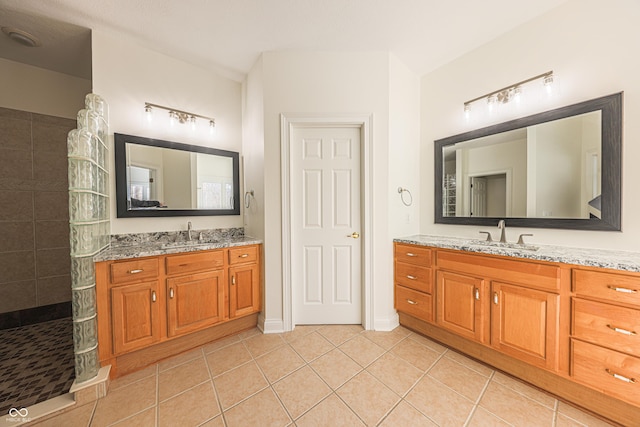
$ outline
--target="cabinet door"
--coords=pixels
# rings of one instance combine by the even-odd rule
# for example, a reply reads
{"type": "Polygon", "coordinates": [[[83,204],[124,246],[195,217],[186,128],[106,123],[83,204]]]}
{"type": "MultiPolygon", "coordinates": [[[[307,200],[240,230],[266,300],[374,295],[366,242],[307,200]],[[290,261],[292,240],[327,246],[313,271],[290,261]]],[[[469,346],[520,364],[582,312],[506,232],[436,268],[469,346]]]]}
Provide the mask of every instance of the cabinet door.
{"type": "Polygon", "coordinates": [[[230,279],[229,294],[229,314],[230,318],[238,317],[257,312],[260,310],[259,268],[257,264],[234,267],[229,268],[230,279]]]}
{"type": "Polygon", "coordinates": [[[113,287],[110,291],[111,301],[111,310],[113,345],[113,354],[119,354],[147,346],[159,341],[161,335],[159,326],[160,306],[162,302],[158,300],[158,281],[154,281],[135,284],[113,287]]]}
{"type": "Polygon", "coordinates": [[[559,314],[559,295],[508,284],[492,282],[491,323],[492,327],[491,336],[491,343],[493,347],[504,353],[540,367],[553,370],[557,370],[557,359],[556,354],[559,314]]]}
{"type": "Polygon", "coordinates": [[[437,271],[437,292],[436,296],[437,304],[437,324],[461,336],[481,342],[486,342],[489,331],[489,320],[486,315],[487,305],[487,289],[484,279],[443,271],[437,271]]]}
{"type": "Polygon", "coordinates": [[[171,278],[167,279],[167,300],[168,320],[167,325],[169,337],[185,334],[217,323],[224,320],[224,274],[223,269],[209,272],[171,278]]]}

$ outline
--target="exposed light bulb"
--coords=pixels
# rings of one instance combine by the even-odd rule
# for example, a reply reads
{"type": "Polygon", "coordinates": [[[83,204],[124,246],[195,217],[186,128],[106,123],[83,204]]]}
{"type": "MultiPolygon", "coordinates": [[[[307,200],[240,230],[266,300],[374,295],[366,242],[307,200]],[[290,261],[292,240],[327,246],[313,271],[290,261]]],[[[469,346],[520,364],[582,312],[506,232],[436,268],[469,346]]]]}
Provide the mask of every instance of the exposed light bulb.
{"type": "Polygon", "coordinates": [[[145,114],[147,122],[152,122],[153,116],[152,107],[148,105],[145,105],[145,114]]]}

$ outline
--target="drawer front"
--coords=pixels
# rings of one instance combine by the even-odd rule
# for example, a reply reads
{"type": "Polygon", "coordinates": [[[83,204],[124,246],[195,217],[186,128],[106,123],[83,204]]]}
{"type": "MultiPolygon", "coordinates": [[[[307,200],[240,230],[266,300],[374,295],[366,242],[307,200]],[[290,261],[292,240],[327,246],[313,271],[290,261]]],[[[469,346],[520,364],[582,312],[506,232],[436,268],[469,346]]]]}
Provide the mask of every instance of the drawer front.
{"type": "Polygon", "coordinates": [[[612,305],[573,298],[573,311],[572,334],[577,338],[640,357],[640,310],[619,307],[612,305]]]}
{"type": "Polygon", "coordinates": [[[433,286],[432,283],[432,269],[398,262],[396,264],[395,277],[396,285],[399,285],[419,291],[431,294],[433,286]]]}
{"type": "Polygon", "coordinates": [[[167,275],[172,275],[200,271],[220,269],[224,266],[224,250],[218,250],[216,251],[208,251],[178,255],[166,256],[166,271],[167,275]]]}
{"type": "Polygon", "coordinates": [[[395,257],[396,261],[421,266],[426,267],[430,267],[432,263],[432,252],[430,248],[422,247],[416,245],[396,244],[395,249],[395,257]]]}
{"type": "Polygon", "coordinates": [[[433,307],[431,295],[420,292],[400,286],[395,286],[395,297],[396,309],[411,315],[422,320],[429,321],[433,321],[433,307]]]}
{"type": "Polygon", "coordinates": [[[640,359],[577,340],[572,340],[572,353],[571,362],[572,377],[576,380],[606,394],[635,405],[640,405],[640,379],[638,375],[640,371],[640,359]]]}
{"type": "Polygon", "coordinates": [[[573,290],[578,296],[582,296],[594,298],[615,302],[635,305],[640,307],[640,276],[636,276],[575,269],[573,271],[573,290]]]}
{"type": "Polygon", "coordinates": [[[229,258],[229,264],[232,265],[246,263],[255,263],[258,258],[258,247],[254,245],[252,246],[245,246],[232,248],[228,250],[229,258]]]}
{"type": "Polygon", "coordinates": [[[146,259],[138,259],[112,263],[110,267],[111,279],[111,284],[117,284],[136,281],[153,278],[157,277],[159,272],[159,264],[157,258],[148,258],[146,259]]]}

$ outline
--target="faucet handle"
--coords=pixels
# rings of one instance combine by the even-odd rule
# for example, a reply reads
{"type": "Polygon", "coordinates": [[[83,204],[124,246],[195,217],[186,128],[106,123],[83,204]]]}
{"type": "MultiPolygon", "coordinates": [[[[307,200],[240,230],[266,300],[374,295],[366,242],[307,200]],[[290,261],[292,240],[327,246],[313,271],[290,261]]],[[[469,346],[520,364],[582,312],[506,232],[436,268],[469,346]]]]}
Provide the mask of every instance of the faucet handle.
{"type": "Polygon", "coordinates": [[[517,244],[519,244],[524,245],[525,243],[523,239],[523,237],[528,236],[533,236],[533,234],[520,234],[518,239],[517,244]]]}
{"type": "Polygon", "coordinates": [[[492,238],[491,233],[486,231],[479,231],[480,234],[485,234],[487,235],[486,240],[487,242],[491,242],[493,241],[492,238]]]}

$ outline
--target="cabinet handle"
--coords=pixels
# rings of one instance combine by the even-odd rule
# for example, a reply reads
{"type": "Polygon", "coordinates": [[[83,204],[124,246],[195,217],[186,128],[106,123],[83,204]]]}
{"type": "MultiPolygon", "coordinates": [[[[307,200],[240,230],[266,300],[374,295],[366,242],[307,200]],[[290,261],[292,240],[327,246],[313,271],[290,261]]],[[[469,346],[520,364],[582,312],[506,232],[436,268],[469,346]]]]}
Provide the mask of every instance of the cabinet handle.
{"type": "Polygon", "coordinates": [[[236,284],[236,280],[235,276],[232,276],[231,284],[234,285],[236,284]]]}
{"type": "Polygon", "coordinates": [[[496,292],[494,292],[493,297],[493,301],[495,305],[498,305],[499,304],[499,300],[498,293],[496,292]]]}
{"type": "Polygon", "coordinates": [[[416,257],[417,255],[413,253],[406,253],[406,256],[412,257],[416,257]]]}
{"type": "Polygon", "coordinates": [[[249,256],[248,254],[243,254],[239,255],[239,258],[245,258],[249,256]]]}
{"type": "Polygon", "coordinates": [[[616,327],[610,324],[607,324],[606,326],[616,332],[626,335],[636,335],[636,331],[632,331],[621,328],[616,327]]]}
{"type": "Polygon", "coordinates": [[[174,297],[174,289],[171,287],[169,291],[170,298],[173,299],[174,297]]]}
{"type": "Polygon", "coordinates": [[[416,305],[419,303],[417,302],[409,299],[405,300],[408,301],[406,302],[412,305],[416,305]]]}
{"type": "Polygon", "coordinates": [[[415,280],[418,278],[415,276],[411,275],[407,275],[406,277],[411,280],[415,280]]]}
{"type": "Polygon", "coordinates": [[[607,368],[605,369],[606,373],[619,380],[629,383],[635,383],[636,381],[636,379],[627,377],[624,376],[616,373],[607,368]]]}
{"type": "Polygon", "coordinates": [[[607,285],[608,288],[617,292],[624,293],[631,293],[631,294],[639,292],[637,290],[633,289],[618,287],[611,285],[607,285]]]}
{"type": "Polygon", "coordinates": [[[136,269],[128,271],[129,274],[136,274],[140,273],[144,271],[143,269],[136,269]]]}
{"type": "Polygon", "coordinates": [[[153,290],[151,296],[152,302],[156,302],[157,298],[155,290],[154,292],[153,290]]]}
{"type": "Polygon", "coordinates": [[[479,301],[480,299],[480,293],[478,288],[474,288],[474,298],[479,301]]]}

